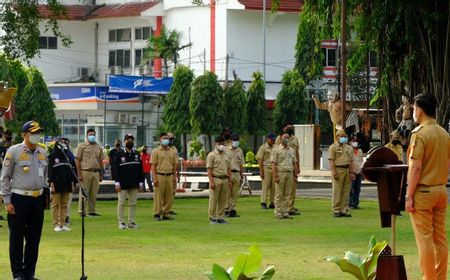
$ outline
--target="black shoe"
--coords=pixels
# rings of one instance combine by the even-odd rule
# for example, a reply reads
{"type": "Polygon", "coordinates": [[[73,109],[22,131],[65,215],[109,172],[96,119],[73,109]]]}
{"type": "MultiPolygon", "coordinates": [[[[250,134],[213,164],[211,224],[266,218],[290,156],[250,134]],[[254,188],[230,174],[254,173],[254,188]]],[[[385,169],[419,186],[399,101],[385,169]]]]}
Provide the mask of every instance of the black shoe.
{"type": "Polygon", "coordinates": [[[340,213],[334,213],[334,217],[338,218],[342,217],[340,213]]]}
{"type": "Polygon", "coordinates": [[[360,209],[362,208],[357,205],[352,207],[354,208],[352,209],[360,209]]]}
{"type": "Polygon", "coordinates": [[[170,216],[164,216],[163,215],[162,220],[174,220],[176,219],[170,216]]]}
{"type": "Polygon", "coordinates": [[[79,216],[82,217],[86,217],[86,214],[84,213],[79,213],[79,216]]]}
{"type": "Polygon", "coordinates": [[[13,280],[26,280],[24,277],[20,276],[13,278],[13,280]]]}
{"type": "Polygon", "coordinates": [[[228,224],[228,222],[226,220],[222,219],[218,219],[216,222],[219,224],[228,224]]]}
{"type": "Polygon", "coordinates": [[[225,211],[224,214],[225,216],[229,217],[230,213],[229,211],[225,211]]]}
{"type": "Polygon", "coordinates": [[[161,221],[162,219],[160,215],[158,214],[154,214],[154,219],[158,221],[161,221]]]}
{"type": "Polygon", "coordinates": [[[94,217],[99,216],[97,217],[101,216],[101,214],[94,212],[93,213],[89,213],[88,216],[94,217]]]}
{"type": "Polygon", "coordinates": [[[340,213],[340,216],[343,217],[352,217],[352,215],[348,213],[340,213]]]}
{"type": "Polygon", "coordinates": [[[269,209],[274,209],[275,207],[274,203],[272,203],[269,205],[269,209]]]}
{"type": "Polygon", "coordinates": [[[261,208],[264,209],[268,209],[267,204],[265,203],[261,203],[261,208]]]}
{"type": "Polygon", "coordinates": [[[291,216],[300,215],[300,212],[296,211],[290,211],[289,214],[291,216]]]}
{"type": "Polygon", "coordinates": [[[229,217],[240,217],[239,213],[238,215],[236,211],[237,210],[231,210],[229,213],[229,217]]]}
{"type": "Polygon", "coordinates": [[[5,220],[5,219],[1,214],[0,216],[0,220],[5,220]]]}
{"type": "Polygon", "coordinates": [[[170,211],[169,214],[172,215],[177,215],[177,213],[173,211],[170,211]]]}

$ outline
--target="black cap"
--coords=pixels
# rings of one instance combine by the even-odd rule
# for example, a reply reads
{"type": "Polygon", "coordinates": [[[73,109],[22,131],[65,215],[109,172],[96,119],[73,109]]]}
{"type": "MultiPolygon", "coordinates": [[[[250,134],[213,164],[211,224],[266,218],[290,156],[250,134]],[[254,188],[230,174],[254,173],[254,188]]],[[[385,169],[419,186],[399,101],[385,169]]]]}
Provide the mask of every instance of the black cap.
{"type": "Polygon", "coordinates": [[[221,142],[225,142],[225,140],[223,136],[218,136],[215,138],[215,142],[217,143],[221,142]]]}
{"type": "Polygon", "coordinates": [[[231,140],[236,141],[238,141],[240,139],[240,135],[237,133],[233,133],[231,136],[231,140]]]}
{"type": "Polygon", "coordinates": [[[44,130],[40,127],[40,126],[38,122],[34,121],[27,121],[22,127],[22,132],[29,132],[34,133],[39,132],[44,130]]]}
{"type": "Polygon", "coordinates": [[[272,132],[270,132],[267,136],[267,138],[274,140],[276,139],[276,134],[272,132]]]}
{"type": "Polygon", "coordinates": [[[124,141],[129,139],[133,139],[134,140],[135,139],[133,135],[131,134],[126,134],[124,138],[124,141]]]}

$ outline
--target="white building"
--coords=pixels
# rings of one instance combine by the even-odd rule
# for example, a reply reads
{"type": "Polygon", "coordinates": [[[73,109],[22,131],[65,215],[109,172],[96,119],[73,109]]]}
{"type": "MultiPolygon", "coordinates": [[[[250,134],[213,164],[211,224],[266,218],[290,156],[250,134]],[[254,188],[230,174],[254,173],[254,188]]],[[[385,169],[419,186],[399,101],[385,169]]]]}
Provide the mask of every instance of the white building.
{"type": "MultiPolygon", "coordinates": [[[[74,43],[68,48],[64,47],[61,41],[48,32],[42,32],[41,41],[41,56],[33,60],[33,64],[41,69],[55,99],[57,118],[64,129],[63,133],[75,143],[83,140],[86,127],[93,127],[97,129],[99,142],[103,144],[112,143],[115,138],[120,138],[127,133],[137,134],[137,142],[151,144],[160,120],[161,107],[159,95],[150,95],[145,103],[141,103],[138,95],[124,97],[120,94],[110,94],[106,103],[106,117],[103,97],[109,74],[140,75],[161,75],[160,60],[148,61],[144,57],[147,38],[160,31],[162,25],[169,29],[174,29],[183,33],[182,44],[192,43],[192,46],[181,51],[179,62],[190,66],[196,75],[202,74],[204,70],[214,71],[220,80],[233,77],[233,71],[244,81],[251,81],[251,74],[256,71],[264,72],[263,61],[266,62],[267,99],[273,100],[280,87],[279,82],[284,71],[292,69],[295,59],[295,46],[299,12],[302,0],[283,0],[278,12],[273,15],[270,11],[271,1],[267,1],[266,28],[263,28],[262,1],[252,0],[217,0],[211,3],[206,0],[204,6],[193,5],[191,0],[131,1],[107,0],[87,1],[81,6],[79,0],[64,0],[68,17],[60,20],[62,32],[69,35],[74,43]],[[264,45],[264,30],[265,34],[265,58],[263,53],[264,45]],[[104,133],[105,118],[107,129],[104,133]],[[93,83],[85,83],[91,79],[93,83]]],[[[51,15],[43,5],[40,10],[45,17],[51,15]]],[[[43,24],[41,30],[45,30],[43,24]]]]}

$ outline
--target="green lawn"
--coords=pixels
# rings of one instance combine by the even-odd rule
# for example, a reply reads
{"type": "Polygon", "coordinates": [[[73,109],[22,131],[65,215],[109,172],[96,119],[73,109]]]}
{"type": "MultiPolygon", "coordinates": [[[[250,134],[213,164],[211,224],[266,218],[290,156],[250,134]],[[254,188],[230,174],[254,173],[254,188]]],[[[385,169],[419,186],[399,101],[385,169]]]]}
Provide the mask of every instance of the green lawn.
{"type": "MultiPolygon", "coordinates": [[[[116,201],[99,201],[97,208],[102,218],[86,218],[86,273],[89,279],[207,279],[202,273],[209,270],[214,262],[229,268],[238,254],[246,251],[250,245],[257,244],[262,250],[264,265],[273,264],[276,270],[274,279],[331,279],[354,279],[350,275],[341,273],[336,265],[324,261],[324,257],[331,255],[343,255],[345,249],[365,254],[370,235],[374,235],[378,240],[390,240],[390,229],[381,229],[377,203],[372,201],[364,201],[360,204],[364,209],[353,211],[353,218],[332,218],[330,200],[321,200],[299,199],[296,204],[302,212],[302,216],[297,216],[292,220],[275,220],[271,210],[260,210],[258,197],[243,197],[237,202],[241,218],[229,219],[230,225],[210,225],[207,216],[207,199],[176,199],[174,209],[178,214],[175,221],[153,221],[152,216],[153,202],[149,200],[139,200],[137,212],[137,222],[141,228],[137,230],[118,230],[116,218],[116,201]]],[[[50,212],[46,210],[46,216],[36,277],[47,280],[60,279],[80,279],[80,252],[81,220],[75,214],[73,218],[72,232],[55,233],[52,229],[50,212]]],[[[419,279],[418,257],[409,218],[407,215],[397,218],[397,243],[398,253],[404,256],[409,279],[419,279]]],[[[5,222],[1,222],[4,228],[0,228],[0,279],[11,279],[10,275],[8,251],[8,233],[5,222]]]]}

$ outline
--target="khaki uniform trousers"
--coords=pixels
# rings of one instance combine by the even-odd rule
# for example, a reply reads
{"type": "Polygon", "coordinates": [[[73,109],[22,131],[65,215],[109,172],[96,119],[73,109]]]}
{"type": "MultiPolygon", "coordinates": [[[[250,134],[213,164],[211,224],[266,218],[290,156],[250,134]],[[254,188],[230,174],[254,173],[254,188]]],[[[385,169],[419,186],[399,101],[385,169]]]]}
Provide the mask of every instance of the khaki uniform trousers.
{"type": "Polygon", "coordinates": [[[414,203],[415,211],[410,215],[418,249],[420,261],[420,265],[423,275],[423,280],[447,280],[448,248],[446,234],[446,214],[448,199],[448,194],[445,185],[439,185],[437,186],[418,186],[414,195],[414,203]]]}
{"type": "Polygon", "coordinates": [[[157,174],[158,182],[159,183],[158,187],[154,188],[154,214],[158,214],[164,216],[169,216],[172,206],[174,193],[173,190],[174,183],[173,182],[173,175],[168,176],[157,174]]]}
{"type": "Polygon", "coordinates": [[[275,208],[274,212],[276,217],[279,218],[284,216],[285,217],[289,216],[288,202],[293,186],[293,171],[286,172],[282,172],[278,171],[279,183],[275,183],[275,208]]]}
{"type": "Polygon", "coordinates": [[[228,178],[221,179],[219,178],[213,178],[215,186],[215,190],[209,189],[209,211],[208,209],[210,219],[224,219],[224,213],[227,202],[228,196],[228,178]]]}
{"type": "Polygon", "coordinates": [[[228,199],[227,206],[224,211],[229,211],[236,210],[237,198],[238,200],[240,189],[240,184],[241,180],[239,172],[232,172],[231,175],[231,188],[228,193],[228,199]]]}
{"type": "Polygon", "coordinates": [[[53,225],[57,225],[64,226],[65,224],[65,220],[67,211],[67,207],[69,199],[70,192],[64,192],[62,193],[56,193],[52,195],[51,205],[51,209],[52,219],[53,225]]]}
{"type": "Polygon", "coordinates": [[[332,196],[332,208],[334,213],[346,213],[349,205],[350,183],[350,176],[348,167],[342,168],[344,167],[336,167],[336,171],[338,175],[338,178],[332,180],[332,187],[333,191],[332,196]]]}
{"type": "Polygon", "coordinates": [[[273,179],[272,173],[272,169],[264,167],[264,178],[262,182],[261,203],[267,203],[268,197],[269,197],[270,204],[274,204],[275,190],[275,183],[273,179]]]}
{"type": "MultiPolygon", "coordinates": [[[[81,174],[83,179],[81,186],[84,187],[89,197],[89,203],[85,198],[85,207],[86,211],[88,214],[95,213],[96,199],[97,194],[99,189],[99,172],[93,172],[81,170],[81,174]]],[[[82,199],[79,199],[79,205],[78,212],[81,213],[82,205],[82,199]]],[[[82,194],[81,189],[80,187],[80,195],[82,194]]]]}
{"type": "Polygon", "coordinates": [[[128,203],[129,207],[128,216],[128,223],[132,223],[135,222],[135,213],[137,202],[137,200],[138,188],[132,188],[130,189],[121,189],[121,190],[118,194],[118,200],[117,213],[119,224],[124,223],[125,202],[128,196],[128,203]]]}

